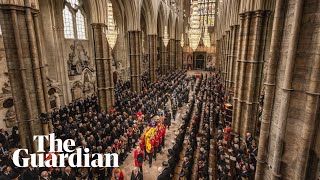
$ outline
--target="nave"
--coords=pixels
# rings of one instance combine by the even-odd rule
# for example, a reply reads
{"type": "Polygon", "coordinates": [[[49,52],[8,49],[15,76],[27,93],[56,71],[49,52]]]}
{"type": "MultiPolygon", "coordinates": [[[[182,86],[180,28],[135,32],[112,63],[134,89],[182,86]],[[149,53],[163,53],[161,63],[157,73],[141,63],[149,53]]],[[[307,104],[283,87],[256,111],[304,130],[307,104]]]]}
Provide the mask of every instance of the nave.
{"type": "MultiPolygon", "coordinates": [[[[308,180],[320,179],[320,33],[320,0],[20,0],[0,0],[0,179],[40,179],[44,180],[77,179],[143,179],[204,179],[308,180]],[[33,138],[37,135],[47,136],[54,133],[58,140],[76,142],[72,150],[90,151],[78,157],[87,157],[93,154],[117,153],[120,167],[82,168],[69,164],[65,167],[49,168],[38,167],[35,163],[46,162],[56,154],[56,146],[46,141],[38,143],[33,138]],[[30,154],[42,149],[42,144],[49,159],[30,163],[30,167],[19,167],[13,161],[13,153],[26,148],[30,154]]],[[[23,150],[16,159],[20,162],[29,157],[23,150]]],[[[69,156],[71,152],[62,152],[69,156]]]]}

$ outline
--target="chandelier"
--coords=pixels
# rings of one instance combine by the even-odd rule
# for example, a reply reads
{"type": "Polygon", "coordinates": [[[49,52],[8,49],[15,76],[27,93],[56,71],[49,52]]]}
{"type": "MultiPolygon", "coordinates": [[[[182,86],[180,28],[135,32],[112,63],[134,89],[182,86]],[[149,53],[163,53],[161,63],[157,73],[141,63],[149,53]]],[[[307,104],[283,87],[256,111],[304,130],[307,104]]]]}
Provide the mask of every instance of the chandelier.
{"type": "Polygon", "coordinates": [[[107,25],[106,37],[110,47],[112,48],[110,49],[113,49],[116,43],[118,34],[118,30],[113,17],[113,11],[111,2],[108,2],[108,21],[107,23],[108,27],[107,25]]]}
{"type": "Polygon", "coordinates": [[[118,32],[117,29],[109,30],[108,28],[106,35],[108,42],[111,48],[112,49],[113,49],[116,43],[117,39],[118,32]]]}
{"type": "Polygon", "coordinates": [[[184,47],[184,39],[183,32],[181,36],[181,41],[180,42],[182,47],[184,47]]]}
{"type": "Polygon", "coordinates": [[[208,32],[208,28],[206,26],[205,29],[203,37],[204,46],[209,47],[211,46],[210,37],[208,32]]]}
{"type": "Polygon", "coordinates": [[[198,5],[196,1],[193,1],[191,6],[191,10],[190,25],[190,29],[188,34],[189,38],[190,47],[194,50],[198,47],[201,36],[200,21],[200,17],[197,13],[198,9],[198,5]]]}
{"type": "Polygon", "coordinates": [[[165,47],[167,47],[169,40],[169,36],[167,30],[167,26],[165,26],[164,31],[164,35],[163,40],[165,47]]]}

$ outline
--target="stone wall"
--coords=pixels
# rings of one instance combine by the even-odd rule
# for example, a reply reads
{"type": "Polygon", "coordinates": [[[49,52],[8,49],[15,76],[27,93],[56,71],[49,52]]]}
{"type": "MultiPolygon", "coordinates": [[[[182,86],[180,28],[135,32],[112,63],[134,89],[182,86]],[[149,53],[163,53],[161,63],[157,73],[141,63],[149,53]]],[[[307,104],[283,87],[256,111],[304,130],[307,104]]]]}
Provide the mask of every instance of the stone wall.
{"type": "MultiPolygon", "coordinates": [[[[320,10],[319,1],[315,0],[304,0],[303,13],[297,47],[296,56],[294,62],[294,68],[292,82],[292,89],[289,101],[289,108],[285,126],[285,136],[283,140],[283,152],[281,155],[281,174],[283,179],[295,179],[296,171],[299,162],[298,153],[302,148],[301,139],[304,132],[302,129],[310,123],[306,118],[312,109],[318,107],[306,107],[307,97],[309,87],[311,71],[317,55],[319,56],[319,46],[320,26],[319,12],[320,10]]],[[[288,51],[290,44],[291,34],[294,22],[295,4],[294,0],[287,1],[284,23],[282,39],[278,39],[281,44],[280,57],[278,63],[276,86],[275,98],[273,107],[268,150],[268,163],[269,165],[273,164],[274,159],[273,155],[275,152],[277,135],[279,134],[280,115],[281,117],[280,107],[284,97],[283,85],[285,74],[286,66],[288,66],[288,51]]],[[[309,160],[305,156],[307,163],[317,165],[312,161],[319,161],[319,121],[316,120],[314,130],[310,152],[317,155],[311,156],[309,160]]],[[[270,166],[266,171],[266,175],[265,179],[271,179],[272,173],[272,167],[270,166]]],[[[308,178],[314,173],[308,172],[306,179],[315,179],[313,178],[308,178]]],[[[319,119],[319,107],[318,109],[314,109],[317,113],[316,119],[319,119]]],[[[304,164],[303,166],[309,167],[308,164],[304,164]]]]}
{"type": "Polygon", "coordinates": [[[8,127],[6,124],[5,120],[7,113],[9,109],[8,108],[4,108],[3,105],[4,101],[12,97],[10,86],[8,75],[8,71],[4,46],[2,36],[0,33],[0,65],[1,63],[0,70],[0,128],[3,128],[9,130],[10,126],[10,124],[16,124],[14,123],[8,123],[8,127]]]}

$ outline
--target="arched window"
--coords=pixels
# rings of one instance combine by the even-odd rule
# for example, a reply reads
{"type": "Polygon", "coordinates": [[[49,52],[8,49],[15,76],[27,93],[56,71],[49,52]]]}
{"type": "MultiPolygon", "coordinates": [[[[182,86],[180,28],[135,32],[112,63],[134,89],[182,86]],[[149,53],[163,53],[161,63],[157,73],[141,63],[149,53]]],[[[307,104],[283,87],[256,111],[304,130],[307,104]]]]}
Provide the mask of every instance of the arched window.
{"type": "Polygon", "coordinates": [[[85,21],[86,19],[84,14],[81,8],[81,3],[80,5],[79,0],[66,0],[66,4],[63,10],[64,31],[64,34],[65,38],[70,39],[79,39],[81,40],[86,39],[86,25],[85,21]]]}
{"type": "Polygon", "coordinates": [[[65,7],[63,11],[63,15],[64,27],[64,34],[65,38],[72,39],[74,38],[74,34],[73,19],[72,14],[69,9],[68,7],[65,7]]]}
{"type": "Polygon", "coordinates": [[[2,34],[1,25],[0,28],[0,37],[2,34]]]}
{"type": "Polygon", "coordinates": [[[81,11],[82,10],[78,10],[76,14],[76,19],[77,31],[77,35],[78,39],[86,39],[85,24],[85,19],[81,11]]]}

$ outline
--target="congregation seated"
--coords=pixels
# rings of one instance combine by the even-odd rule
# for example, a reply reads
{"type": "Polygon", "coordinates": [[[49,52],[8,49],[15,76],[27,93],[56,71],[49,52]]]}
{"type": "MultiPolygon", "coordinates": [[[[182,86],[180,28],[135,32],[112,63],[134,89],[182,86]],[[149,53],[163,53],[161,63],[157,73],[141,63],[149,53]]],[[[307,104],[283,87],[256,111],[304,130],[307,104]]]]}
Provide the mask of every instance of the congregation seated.
{"type": "MultiPolygon", "coordinates": [[[[77,100],[52,112],[48,116],[53,125],[53,127],[56,138],[63,140],[68,139],[74,139],[77,147],[85,148],[89,148],[90,154],[95,153],[119,153],[119,166],[126,159],[127,153],[131,151],[139,139],[143,130],[150,119],[157,114],[159,107],[163,109],[172,93],[179,85],[179,81],[183,82],[186,77],[186,71],[177,70],[166,76],[160,78],[157,82],[149,84],[140,94],[133,92],[129,89],[129,83],[120,83],[116,88],[118,92],[116,96],[117,102],[113,109],[109,113],[101,110],[98,103],[98,98],[95,96],[87,97],[83,99],[77,100]],[[138,114],[143,114],[145,121],[138,118],[138,114]],[[125,90],[125,94],[119,95],[121,90],[125,90]]],[[[1,167],[8,167],[3,176],[12,176],[18,174],[21,176],[36,176],[42,179],[58,179],[67,175],[69,179],[75,177],[85,179],[121,177],[121,168],[70,168],[16,168],[12,162],[12,151],[5,158],[1,160],[1,167]]],[[[7,144],[1,148],[1,142],[0,143],[0,154],[5,155],[8,151],[9,135],[3,134],[5,139],[0,132],[0,140],[7,144]]],[[[11,144],[19,144],[17,139],[13,133],[12,137],[16,142],[11,144]]],[[[24,156],[22,153],[20,159],[24,156]]]]}

